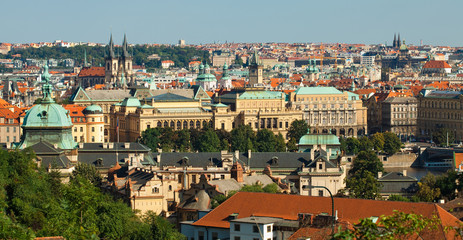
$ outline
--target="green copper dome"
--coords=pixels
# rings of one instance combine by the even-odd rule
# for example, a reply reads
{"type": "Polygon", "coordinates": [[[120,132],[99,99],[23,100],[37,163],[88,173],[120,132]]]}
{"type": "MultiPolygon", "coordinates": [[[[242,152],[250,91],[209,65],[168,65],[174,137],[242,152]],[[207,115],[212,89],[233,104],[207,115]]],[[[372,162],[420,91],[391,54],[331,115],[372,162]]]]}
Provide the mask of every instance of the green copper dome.
{"type": "Polygon", "coordinates": [[[39,104],[33,107],[27,112],[23,122],[22,127],[70,127],[73,125],[70,117],[67,110],[66,110],[61,106],[55,103],[49,104],[39,104]]]}
{"type": "Polygon", "coordinates": [[[299,141],[299,145],[340,145],[339,138],[332,134],[307,134],[302,137],[301,137],[299,141]]]}
{"type": "Polygon", "coordinates": [[[64,109],[61,105],[55,103],[51,96],[52,87],[49,83],[50,74],[48,72],[48,67],[45,65],[42,77],[44,84],[42,88],[43,96],[41,104],[36,105],[27,111],[22,125],[23,133],[19,147],[21,149],[31,146],[41,141],[45,141],[54,145],[56,144],[59,149],[74,149],[77,145],[74,141],[72,135],[72,127],[73,125],[68,111],[64,109]]]}
{"type": "Polygon", "coordinates": [[[93,105],[95,104],[91,105],[85,108],[83,111],[84,114],[89,114],[102,113],[103,111],[101,107],[97,105],[93,105]]]}
{"type": "Polygon", "coordinates": [[[138,98],[134,97],[127,97],[129,98],[125,98],[122,103],[121,106],[130,107],[136,107],[141,106],[141,104],[138,98]]]}

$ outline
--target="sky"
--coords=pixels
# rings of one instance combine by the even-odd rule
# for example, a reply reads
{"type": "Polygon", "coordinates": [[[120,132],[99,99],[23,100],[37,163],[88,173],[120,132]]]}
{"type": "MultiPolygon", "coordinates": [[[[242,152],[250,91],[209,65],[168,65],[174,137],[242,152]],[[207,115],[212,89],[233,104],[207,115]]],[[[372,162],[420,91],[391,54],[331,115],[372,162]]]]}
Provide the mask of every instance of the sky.
{"type": "Polygon", "coordinates": [[[74,1],[64,0],[16,0],[2,2],[2,10],[0,14],[0,42],[18,43],[49,42],[60,40],[75,42],[88,42],[107,43],[111,32],[116,44],[121,44],[125,32],[129,43],[157,43],[174,44],[183,39],[189,44],[236,42],[340,43],[392,44],[394,33],[400,33],[402,39],[408,44],[419,45],[421,40],[426,44],[446,46],[463,46],[463,30],[460,16],[463,4],[461,0],[321,0],[265,0],[236,0],[232,1],[212,0],[166,0],[162,1],[152,0],[78,0],[74,1]]]}

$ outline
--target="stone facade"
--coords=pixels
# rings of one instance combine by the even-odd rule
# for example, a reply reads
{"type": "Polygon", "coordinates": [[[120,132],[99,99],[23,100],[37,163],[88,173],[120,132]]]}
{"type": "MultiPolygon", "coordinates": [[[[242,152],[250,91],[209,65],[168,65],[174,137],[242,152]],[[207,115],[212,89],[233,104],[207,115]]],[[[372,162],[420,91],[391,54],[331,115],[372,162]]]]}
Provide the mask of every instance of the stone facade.
{"type": "Polygon", "coordinates": [[[401,136],[405,136],[416,135],[417,117],[417,102],[416,98],[412,97],[393,97],[385,100],[382,104],[381,114],[382,118],[382,130],[391,132],[401,136]]]}
{"type": "Polygon", "coordinates": [[[327,133],[330,131],[337,136],[353,136],[364,135],[367,131],[367,108],[363,104],[358,95],[350,92],[342,92],[333,87],[302,87],[290,94],[289,105],[292,109],[302,111],[304,120],[308,123],[313,133],[327,133]]]}
{"type": "Polygon", "coordinates": [[[418,97],[418,118],[417,120],[418,136],[427,138],[431,137],[432,133],[437,131],[441,128],[447,128],[453,133],[457,142],[463,141],[463,94],[459,91],[433,91],[423,90],[418,97]]]}

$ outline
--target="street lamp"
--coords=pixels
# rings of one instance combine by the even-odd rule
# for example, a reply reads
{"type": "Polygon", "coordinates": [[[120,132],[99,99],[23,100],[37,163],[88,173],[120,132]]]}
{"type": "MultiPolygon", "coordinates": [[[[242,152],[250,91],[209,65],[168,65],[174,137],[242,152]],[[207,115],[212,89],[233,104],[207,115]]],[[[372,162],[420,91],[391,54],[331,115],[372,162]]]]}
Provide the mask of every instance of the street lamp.
{"type": "Polygon", "coordinates": [[[310,189],[313,188],[323,188],[327,190],[330,196],[331,200],[332,216],[332,234],[336,233],[335,232],[335,224],[334,207],[334,200],[333,196],[331,192],[327,187],[323,186],[311,186],[307,185],[303,187],[310,189]]]}

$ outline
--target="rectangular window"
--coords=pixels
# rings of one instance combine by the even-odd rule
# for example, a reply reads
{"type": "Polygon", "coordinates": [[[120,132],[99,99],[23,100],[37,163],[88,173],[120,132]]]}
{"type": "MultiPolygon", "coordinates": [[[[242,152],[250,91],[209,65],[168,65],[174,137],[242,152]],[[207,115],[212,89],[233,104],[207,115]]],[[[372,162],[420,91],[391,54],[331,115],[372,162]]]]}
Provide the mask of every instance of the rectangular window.
{"type": "Polygon", "coordinates": [[[10,142],[9,136],[7,136],[7,142],[10,142]]]}
{"type": "Polygon", "coordinates": [[[259,231],[259,230],[258,226],[253,226],[253,231],[254,233],[258,233],[259,231]]]}
{"type": "Polygon", "coordinates": [[[92,132],[95,132],[95,128],[93,126],[92,128],[92,132]]]}
{"type": "Polygon", "coordinates": [[[13,136],[13,142],[16,142],[16,136],[13,136]]]}
{"type": "Polygon", "coordinates": [[[212,232],[212,240],[218,240],[219,238],[218,237],[218,233],[216,232],[212,232]]]}
{"type": "Polygon", "coordinates": [[[319,190],[318,193],[319,196],[323,196],[323,190],[319,190]]]}
{"type": "Polygon", "coordinates": [[[235,222],[234,227],[234,231],[240,231],[240,224],[236,224],[235,222]]]}
{"type": "Polygon", "coordinates": [[[13,127],[13,132],[16,132],[16,127],[13,127]]]}
{"type": "Polygon", "coordinates": [[[83,132],[83,127],[80,127],[80,132],[83,132]]]}
{"type": "Polygon", "coordinates": [[[202,231],[198,231],[198,239],[200,240],[204,240],[204,232],[202,231]]]}
{"type": "Polygon", "coordinates": [[[271,232],[272,230],[272,226],[267,226],[267,232],[271,232]]]}
{"type": "Polygon", "coordinates": [[[9,127],[6,128],[7,131],[5,132],[9,132],[9,127]]]}
{"type": "Polygon", "coordinates": [[[74,132],[77,132],[77,127],[74,127],[74,132]]]}

